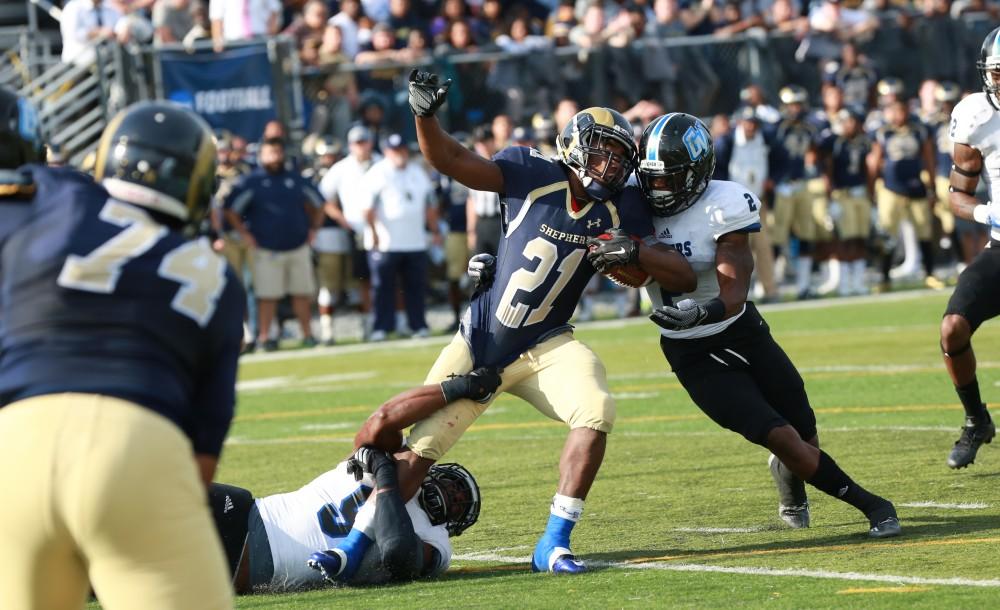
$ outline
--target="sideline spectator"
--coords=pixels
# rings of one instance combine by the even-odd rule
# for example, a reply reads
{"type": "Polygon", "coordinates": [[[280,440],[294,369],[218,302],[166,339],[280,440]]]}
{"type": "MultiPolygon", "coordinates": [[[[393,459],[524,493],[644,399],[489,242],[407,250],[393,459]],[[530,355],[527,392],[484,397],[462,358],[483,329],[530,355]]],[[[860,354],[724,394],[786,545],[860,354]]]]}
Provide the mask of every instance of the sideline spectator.
{"type": "Polygon", "coordinates": [[[269,339],[269,332],[276,313],[277,303],[283,296],[290,295],[293,310],[301,328],[303,347],[316,346],[311,330],[311,310],[315,287],[311,254],[309,247],[320,218],[317,210],[323,203],[322,195],[305,179],[286,169],[284,140],[273,138],[264,140],[259,151],[260,167],[248,176],[239,180],[225,203],[225,219],[237,230],[253,253],[253,281],[258,307],[258,342],[269,352],[278,348],[277,340],[269,339]]]}
{"type": "Polygon", "coordinates": [[[360,49],[359,40],[359,20],[362,14],[361,9],[361,4],[359,0],[342,0],[340,3],[340,11],[329,20],[329,24],[339,27],[342,35],[342,45],[344,54],[352,61],[360,49]]]}
{"type": "Polygon", "coordinates": [[[315,65],[318,59],[317,54],[319,47],[323,42],[329,14],[329,10],[324,0],[309,0],[305,5],[302,12],[282,33],[295,39],[296,46],[304,63],[308,65],[315,65]]]}
{"type": "Polygon", "coordinates": [[[331,133],[340,140],[344,137],[349,127],[353,110],[358,107],[360,100],[355,72],[337,70],[351,61],[342,50],[343,39],[340,25],[328,25],[318,52],[317,64],[326,76],[317,104],[314,108],[311,126],[311,133],[331,133]]]}
{"type": "Polygon", "coordinates": [[[155,36],[154,40],[156,44],[180,43],[195,25],[191,0],[157,0],[152,10],[152,23],[155,29],[155,36]]]}
{"type": "MultiPolygon", "coordinates": [[[[370,272],[364,243],[360,239],[364,234],[367,223],[365,212],[367,194],[365,190],[365,175],[375,161],[382,157],[373,153],[373,133],[364,126],[356,125],[350,129],[347,136],[349,155],[332,166],[321,181],[319,188],[326,201],[324,208],[328,217],[335,218],[338,210],[351,229],[348,243],[351,253],[351,266],[353,278],[359,283],[360,311],[367,317],[371,309],[370,272]]],[[[366,319],[362,335],[366,338],[369,334],[370,320],[366,319]]],[[[321,329],[324,323],[321,316],[321,329]]]]}
{"type": "Polygon", "coordinates": [[[434,244],[440,246],[442,240],[438,228],[436,207],[432,205],[433,186],[426,172],[418,162],[411,162],[407,144],[399,134],[391,134],[385,142],[386,158],[374,164],[363,179],[369,191],[366,200],[367,226],[365,230],[365,244],[369,252],[375,313],[371,341],[382,341],[396,328],[396,279],[401,276],[408,324],[415,338],[430,336],[425,316],[425,302],[427,278],[427,226],[431,230],[434,244]]]}
{"type": "Polygon", "coordinates": [[[280,0],[209,0],[209,16],[214,49],[218,52],[224,50],[226,41],[239,41],[261,36],[277,34],[280,26],[281,6],[280,0]]]}
{"type": "Polygon", "coordinates": [[[92,64],[96,58],[93,46],[102,40],[114,38],[114,27],[122,15],[117,10],[102,0],[69,0],[63,9],[60,30],[63,45],[61,58],[64,63],[74,63],[81,66],[92,64]]]}

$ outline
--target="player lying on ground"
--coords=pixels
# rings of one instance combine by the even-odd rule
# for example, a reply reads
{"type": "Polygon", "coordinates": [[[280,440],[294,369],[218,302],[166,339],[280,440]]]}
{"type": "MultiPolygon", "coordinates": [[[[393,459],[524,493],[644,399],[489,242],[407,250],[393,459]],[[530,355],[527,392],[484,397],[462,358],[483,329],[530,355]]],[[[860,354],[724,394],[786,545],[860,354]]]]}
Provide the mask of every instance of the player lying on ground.
{"type": "MultiPolygon", "coordinates": [[[[255,499],[250,491],[230,485],[213,484],[209,494],[213,516],[224,545],[237,594],[259,590],[284,591],[314,587],[326,580],[349,584],[374,584],[434,577],[447,570],[452,552],[448,537],[459,535],[477,521],[480,504],[479,489],[473,476],[459,464],[436,464],[423,480],[418,495],[405,503],[399,493],[395,459],[386,453],[363,446],[355,454],[296,491],[255,499]]],[[[381,434],[394,434],[398,447],[404,427],[459,398],[488,399],[501,381],[497,372],[479,368],[468,375],[454,377],[438,385],[421,386],[395,396],[380,407],[374,415],[387,424],[381,434]]],[[[396,455],[403,456],[409,450],[401,449],[396,455]]],[[[364,438],[365,428],[357,438],[364,438]]]]}

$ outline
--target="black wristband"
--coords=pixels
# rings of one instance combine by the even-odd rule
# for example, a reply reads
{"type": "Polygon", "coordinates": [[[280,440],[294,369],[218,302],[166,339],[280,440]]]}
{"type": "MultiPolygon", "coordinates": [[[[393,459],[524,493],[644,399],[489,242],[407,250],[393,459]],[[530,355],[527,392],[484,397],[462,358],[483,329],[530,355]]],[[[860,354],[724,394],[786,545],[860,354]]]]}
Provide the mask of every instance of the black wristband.
{"type": "Polygon", "coordinates": [[[726,307],[723,301],[717,297],[707,302],[703,306],[706,311],[706,315],[701,324],[708,324],[720,322],[725,318],[726,312],[726,307]]]}
{"type": "Polygon", "coordinates": [[[448,404],[462,398],[466,398],[469,391],[469,381],[467,376],[452,376],[440,383],[446,404],[448,404]]]}
{"type": "Polygon", "coordinates": [[[979,177],[982,170],[974,172],[970,172],[954,164],[953,163],[950,170],[954,172],[966,177],[979,177]]]}
{"type": "Polygon", "coordinates": [[[965,194],[972,197],[975,197],[975,194],[966,190],[958,188],[954,186],[949,186],[948,190],[950,191],[948,192],[956,192],[965,194]]]}

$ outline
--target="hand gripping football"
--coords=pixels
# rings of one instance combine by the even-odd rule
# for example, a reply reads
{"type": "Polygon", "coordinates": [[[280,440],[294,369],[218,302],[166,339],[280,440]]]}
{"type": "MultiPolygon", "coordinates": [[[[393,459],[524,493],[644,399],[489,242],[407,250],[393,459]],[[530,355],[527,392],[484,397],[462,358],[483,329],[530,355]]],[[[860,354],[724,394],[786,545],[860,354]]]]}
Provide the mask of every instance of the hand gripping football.
{"type": "Polygon", "coordinates": [[[588,242],[588,250],[587,257],[596,270],[610,279],[617,284],[628,287],[640,287],[649,282],[649,276],[638,263],[639,245],[639,240],[618,229],[612,229],[607,232],[592,238],[588,242]]]}

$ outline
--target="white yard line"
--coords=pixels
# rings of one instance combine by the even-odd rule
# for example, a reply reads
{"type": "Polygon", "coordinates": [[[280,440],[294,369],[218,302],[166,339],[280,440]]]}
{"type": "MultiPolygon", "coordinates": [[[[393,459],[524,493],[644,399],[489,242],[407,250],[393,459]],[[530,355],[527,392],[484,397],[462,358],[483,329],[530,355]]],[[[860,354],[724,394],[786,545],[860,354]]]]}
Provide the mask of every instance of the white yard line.
{"type": "Polygon", "coordinates": [[[924,501],[920,502],[914,502],[897,504],[897,506],[911,508],[934,508],[960,510],[978,510],[990,508],[990,504],[980,502],[968,503],[941,503],[930,501],[924,501]]]}
{"type": "MultiPolygon", "coordinates": [[[[841,572],[792,568],[783,569],[762,567],[733,567],[696,564],[675,564],[660,562],[628,563],[624,562],[584,561],[588,566],[624,569],[655,570],[685,572],[719,573],[762,576],[781,577],[813,578],[852,581],[866,581],[901,584],[950,586],[992,588],[1000,588],[1000,580],[996,579],[979,580],[959,577],[943,578],[934,578],[899,575],[852,572],[841,572]]],[[[453,556],[453,561],[508,563],[527,563],[530,558],[505,556],[495,553],[467,553],[453,556]]]]}
{"type": "Polygon", "coordinates": [[[675,527],[672,531],[679,532],[686,532],[692,534],[753,534],[765,531],[767,527],[675,527]]]}

